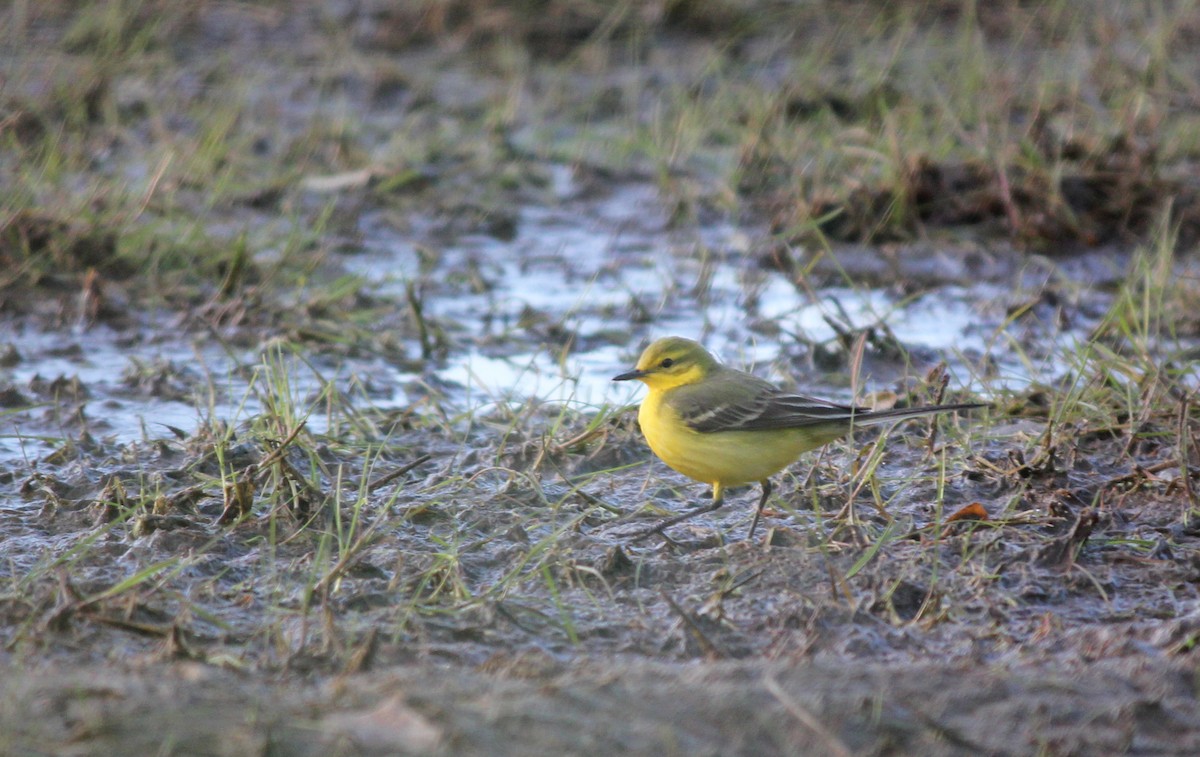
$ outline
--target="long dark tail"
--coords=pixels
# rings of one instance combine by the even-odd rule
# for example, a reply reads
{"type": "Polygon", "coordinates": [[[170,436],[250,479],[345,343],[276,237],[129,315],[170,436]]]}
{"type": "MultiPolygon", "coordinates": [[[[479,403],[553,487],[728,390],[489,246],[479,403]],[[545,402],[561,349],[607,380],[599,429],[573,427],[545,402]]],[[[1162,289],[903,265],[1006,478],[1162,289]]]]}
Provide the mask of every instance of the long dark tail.
{"type": "Polygon", "coordinates": [[[988,403],[958,403],[956,404],[934,405],[911,408],[903,408],[875,411],[866,411],[853,414],[853,424],[858,425],[873,425],[899,419],[939,413],[974,409],[988,407],[988,403]]]}

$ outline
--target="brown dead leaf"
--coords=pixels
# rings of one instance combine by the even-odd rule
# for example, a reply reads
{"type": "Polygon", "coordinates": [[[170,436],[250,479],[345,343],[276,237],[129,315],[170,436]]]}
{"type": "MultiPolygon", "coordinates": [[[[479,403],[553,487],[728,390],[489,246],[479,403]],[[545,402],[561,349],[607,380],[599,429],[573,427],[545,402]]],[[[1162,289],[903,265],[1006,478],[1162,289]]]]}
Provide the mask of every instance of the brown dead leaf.
{"type": "Polygon", "coordinates": [[[965,520],[974,520],[985,521],[989,519],[988,513],[982,504],[978,502],[974,502],[961,508],[946,519],[946,523],[965,520]]]}
{"type": "Polygon", "coordinates": [[[989,520],[988,512],[980,502],[974,502],[959,509],[947,518],[941,533],[941,538],[945,538],[954,533],[958,533],[967,527],[966,523],[989,520]]]}

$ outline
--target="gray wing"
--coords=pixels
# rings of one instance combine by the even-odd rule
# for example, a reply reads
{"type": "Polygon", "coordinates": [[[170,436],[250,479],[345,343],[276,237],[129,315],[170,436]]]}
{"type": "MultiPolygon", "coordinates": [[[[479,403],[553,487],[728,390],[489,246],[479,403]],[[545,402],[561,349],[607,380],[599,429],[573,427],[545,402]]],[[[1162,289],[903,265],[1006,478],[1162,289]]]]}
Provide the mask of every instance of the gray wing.
{"type": "Polygon", "coordinates": [[[703,433],[739,430],[759,430],[809,427],[841,423],[870,414],[868,409],[834,403],[806,396],[788,393],[765,381],[749,375],[728,371],[702,386],[680,387],[671,400],[671,405],[691,429],[703,433]]]}

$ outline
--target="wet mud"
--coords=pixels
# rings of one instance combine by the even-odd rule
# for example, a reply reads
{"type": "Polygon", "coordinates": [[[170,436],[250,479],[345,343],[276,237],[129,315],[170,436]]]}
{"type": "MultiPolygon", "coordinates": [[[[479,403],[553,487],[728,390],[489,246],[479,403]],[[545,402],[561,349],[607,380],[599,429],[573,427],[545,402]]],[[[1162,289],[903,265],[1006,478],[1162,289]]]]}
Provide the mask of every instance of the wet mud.
{"type": "MultiPolygon", "coordinates": [[[[872,187],[798,204],[777,142],[747,144],[736,204],[703,167],[728,158],[719,141],[676,165],[639,153],[602,161],[627,118],[655,113],[625,86],[720,85],[703,65],[735,8],[682,3],[652,20],[599,15],[588,4],[554,3],[556,23],[489,3],[448,2],[410,11],[374,2],[280,9],[209,3],[155,27],[141,14],[104,37],[63,6],[25,20],[31,39],[53,40],[60,57],[43,71],[15,52],[3,58],[21,87],[7,94],[0,132],[28,151],[58,123],[107,145],[80,173],[132,175],[130,197],[92,196],[93,217],[54,207],[3,211],[0,240],[0,752],[15,754],[1004,754],[1197,753],[1200,733],[1194,650],[1200,629],[1200,322],[1190,183],[1159,165],[1145,142],[1058,139],[1045,124],[1031,131],[1042,157],[1065,149],[1078,191],[1037,217],[1039,177],[987,167],[919,164],[902,178],[910,219],[877,233],[897,194],[872,187]],[[891,404],[986,401],[986,410],[857,431],[781,473],[756,538],[745,539],[758,491],[733,489],[723,508],[646,539],[633,538],[656,520],[706,502],[706,487],[671,473],[644,445],[632,411],[639,391],[613,382],[650,338],[675,333],[700,339],[724,359],[802,393],[891,404]],[[233,85],[206,53],[218,44],[236,62],[272,49],[285,59],[251,69],[229,122],[188,109],[233,85]],[[184,172],[146,155],[223,123],[229,152],[184,172]],[[158,30],[139,66],[103,68],[77,50],[136,47],[140,27],[158,30]],[[598,61],[594,42],[635,46],[645,23],[663,44],[637,65],[598,61]],[[167,79],[184,99],[175,118],[159,118],[153,100],[167,79]],[[1165,195],[1178,213],[1154,237],[1165,195]],[[269,178],[250,182],[235,158],[269,178]]],[[[783,115],[794,124],[812,116],[809,101],[780,93],[783,115]]],[[[757,31],[734,56],[741,64],[773,49],[757,31]]],[[[1003,18],[984,11],[978,25],[1008,43],[1003,18]]],[[[916,29],[959,22],[917,14],[916,29]]],[[[812,104],[849,115],[864,104],[812,104]]],[[[749,65],[748,81],[774,71],[749,65]]]]}

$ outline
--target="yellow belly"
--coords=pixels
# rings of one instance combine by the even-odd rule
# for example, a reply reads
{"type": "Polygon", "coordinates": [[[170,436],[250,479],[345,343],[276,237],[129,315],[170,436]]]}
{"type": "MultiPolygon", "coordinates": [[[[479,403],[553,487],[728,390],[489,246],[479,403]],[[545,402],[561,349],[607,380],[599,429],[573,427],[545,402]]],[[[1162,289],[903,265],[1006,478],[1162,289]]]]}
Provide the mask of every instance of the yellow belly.
{"type": "Polygon", "coordinates": [[[670,467],[688,477],[705,483],[732,486],[764,480],[792,463],[804,452],[824,445],[842,434],[810,429],[782,429],[699,433],[682,424],[676,412],[662,402],[661,394],[652,392],[641,405],[638,416],[642,431],[652,451],[670,467]]]}

